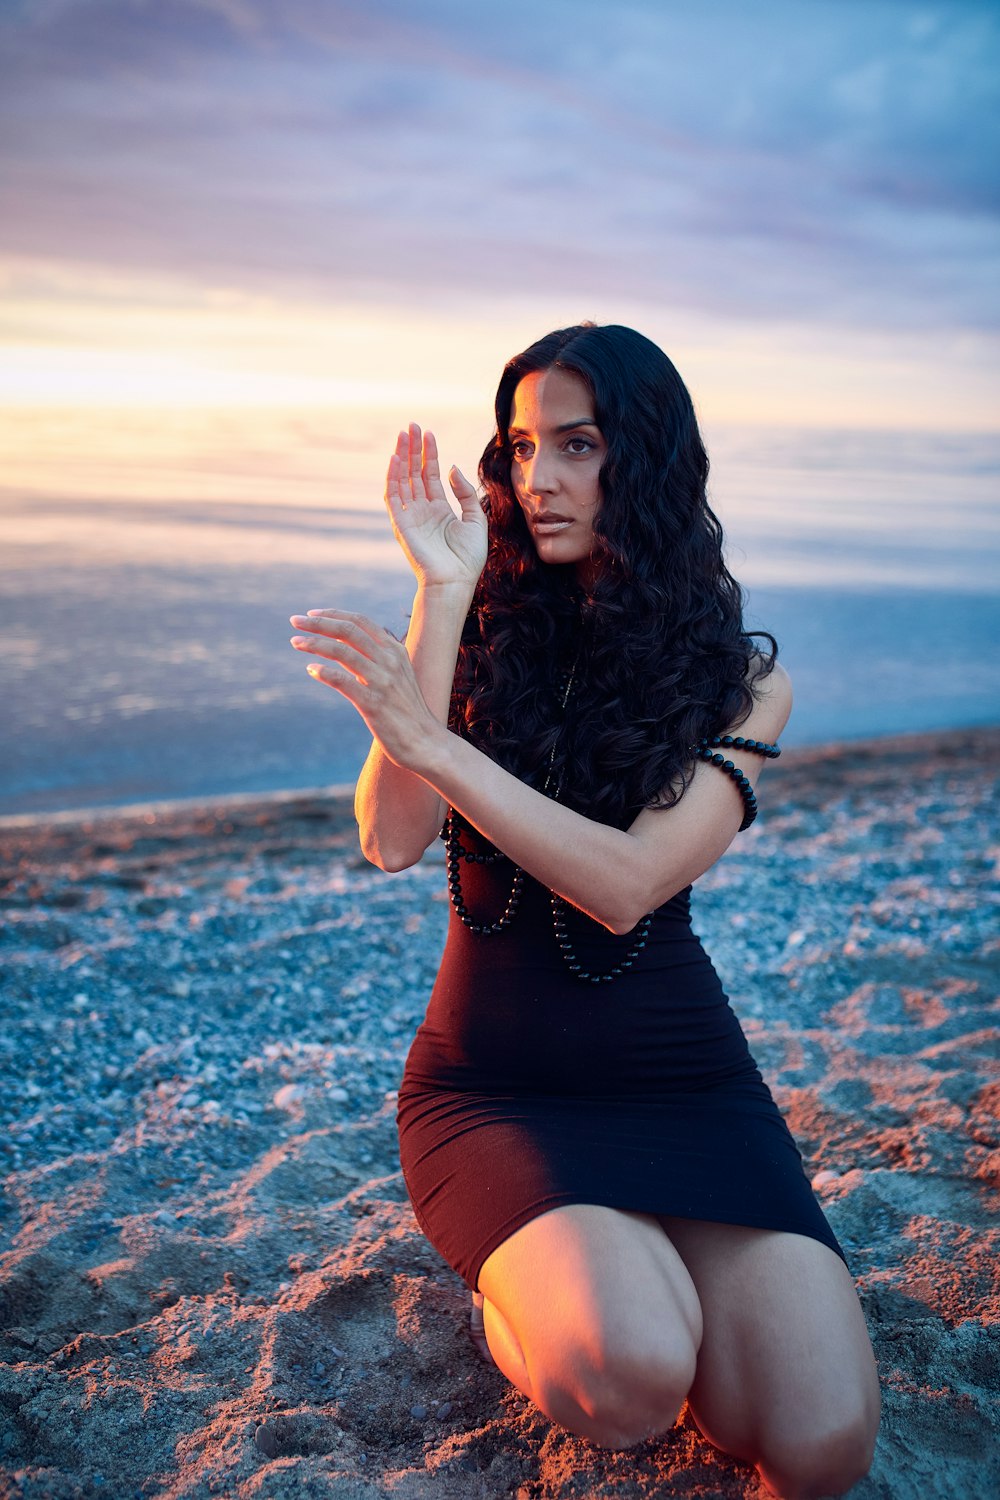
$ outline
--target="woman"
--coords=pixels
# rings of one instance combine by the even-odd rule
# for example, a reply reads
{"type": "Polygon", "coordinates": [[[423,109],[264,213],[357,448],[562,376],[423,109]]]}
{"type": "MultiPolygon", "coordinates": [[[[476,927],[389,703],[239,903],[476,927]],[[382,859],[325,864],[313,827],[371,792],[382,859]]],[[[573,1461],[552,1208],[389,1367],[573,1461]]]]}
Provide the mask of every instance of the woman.
{"type": "Polygon", "coordinates": [[[495,1364],[553,1420],[602,1445],[623,1448],[670,1428],[684,1403],[709,1441],[756,1466],[770,1491],[785,1498],[841,1494],[868,1470],[879,1416],[878,1382],[864,1321],[844,1258],[689,917],[690,887],[755,815],[754,787],[791,712],[790,682],[774,655],[756,653],[742,623],[742,593],[723,564],[721,527],[706,502],[707,463],[688,392],[667,356],[632,329],[585,324],[548,335],[506,366],[496,398],[496,434],[480,463],[486,503],[457,469],[449,474],[460,517],[445,498],[433,436],[411,425],[390,462],[385,497],[396,536],[416,574],[417,592],[405,646],[363,616],[333,609],[292,617],[295,647],[323,659],[307,669],[357,707],[374,736],[355,800],[364,853],[385,871],[411,866],[444,829],[453,913],[441,971],[406,1064],[398,1111],[403,1171],[420,1226],[472,1289],[495,1364]]]}

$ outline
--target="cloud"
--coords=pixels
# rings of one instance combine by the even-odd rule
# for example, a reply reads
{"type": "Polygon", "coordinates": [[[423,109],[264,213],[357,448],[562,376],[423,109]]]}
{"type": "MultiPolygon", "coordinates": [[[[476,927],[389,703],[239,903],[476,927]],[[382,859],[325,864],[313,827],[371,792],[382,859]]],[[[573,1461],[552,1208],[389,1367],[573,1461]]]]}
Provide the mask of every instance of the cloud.
{"type": "Polygon", "coordinates": [[[897,0],[778,0],[752,7],[726,0],[707,6],[579,0],[480,7],[453,0],[353,4],[330,0],[52,0],[6,11],[0,27],[0,193],[13,208],[0,224],[0,253],[156,272],[280,295],[442,303],[457,296],[622,295],[740,318],[781,318],[885,328],[996,327],[997,190],[994,122],[1000,27],[989,4],[913,5],[897,0]]]}

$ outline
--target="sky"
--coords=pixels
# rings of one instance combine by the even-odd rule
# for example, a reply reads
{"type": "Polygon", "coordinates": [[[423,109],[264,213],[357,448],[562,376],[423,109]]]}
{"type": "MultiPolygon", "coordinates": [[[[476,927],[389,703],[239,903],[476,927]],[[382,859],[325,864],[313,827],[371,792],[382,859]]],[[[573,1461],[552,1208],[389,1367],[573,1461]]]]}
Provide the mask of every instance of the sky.
{"type": "Polygon", "coordinates": [[[635,325],[668,350],[709,419],[782,425],[996,431],[999,417],[1000,7],[977,0],[909,4],[906,0],[635,0],[506,0],[501,6],[450,0],[0,0],[0,420],[11,474],[25,473],[24,412],[93,413],[94,435],[113,410],[237,409],[250,414],[332,406],[487,409],[503,360],[550,328],[589,318],[635,325]]]}

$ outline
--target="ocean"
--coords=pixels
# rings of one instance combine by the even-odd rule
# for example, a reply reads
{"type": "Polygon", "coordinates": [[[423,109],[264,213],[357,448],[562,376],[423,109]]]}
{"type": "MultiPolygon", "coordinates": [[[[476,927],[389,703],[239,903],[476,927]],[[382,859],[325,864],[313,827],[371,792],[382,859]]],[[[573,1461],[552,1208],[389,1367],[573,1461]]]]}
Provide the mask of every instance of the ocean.
{"type": "MultiPolygon", "coordinates": [[[[332,604],[363,610],[394,630],[402,629],[412,595],[411,576],[390,535],[380,495],[395,424],[380,413],[325,414],[259,423],[251,451],[245,427],[210,427],[205,416],[179,458],[176,444],[155,462],[139,440],[73,479],[69,453],[33,488],[13,466],[0,497],[0,815],[33,815],[75,808],[352,783],[368,748],[368,733],[349,705],[305,675],[305,659],[289,647],[289,614],[332,604]]],[[[712,459],[711,500],[726,529],[728,565],[747,590],[747,626],[773,631],[795,690],[795,710],[781,743],[789,746],[1000,722],[1000,435],[898,432],[812,432],[723,427],[705,433],[712,459]]],[[[465,413],[451,419],[463,468],[471,475],[482,439],[465,413]]]]}

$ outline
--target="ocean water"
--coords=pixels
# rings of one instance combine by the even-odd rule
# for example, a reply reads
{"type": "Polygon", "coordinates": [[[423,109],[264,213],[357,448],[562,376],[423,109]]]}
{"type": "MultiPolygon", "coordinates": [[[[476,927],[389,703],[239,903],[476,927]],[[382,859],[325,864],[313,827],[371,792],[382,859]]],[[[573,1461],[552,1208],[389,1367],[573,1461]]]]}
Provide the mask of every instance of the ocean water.
{"type": "MultiPolygon", "coordinates": [[[[34,814],[78,807],[351,783],[367,751],[368,733],[349,705],[305,675],[305,659],[289,647],[288,614],[331,604],[363,609],[382,624],[402,629],[412,594],[410,575],[391,537],[380,499],[385,424],[353,414],[342,448],[332,418],[324,423],[322,445],[308,449],[308,423],[295,428],[313,467],[296,450],[283,479],[280,442],[272,436],[260,465],[243,454],[227,468],[224,432],[208,455],[184,454],[182,469],[117,468],[102,476],[109,498],[96,495],[94,477],[77,493],[20,482],[0,492],[0,814],[34,814]],[[199,465],[210,478],[198,499],[199,465]]],[[[724,428],[707,434],[712,460],[712,501],[727,530],[729,565],[748,591],[747,625],[773,631],[795,687],[795,709],[782,743],[795,745],[1000,721],[1000,437],[991,434],[811,433],[724,428]]],[[[471,437],[458,462],[472,473],[476,456],[471,437]]]]}

